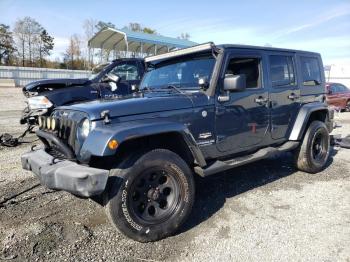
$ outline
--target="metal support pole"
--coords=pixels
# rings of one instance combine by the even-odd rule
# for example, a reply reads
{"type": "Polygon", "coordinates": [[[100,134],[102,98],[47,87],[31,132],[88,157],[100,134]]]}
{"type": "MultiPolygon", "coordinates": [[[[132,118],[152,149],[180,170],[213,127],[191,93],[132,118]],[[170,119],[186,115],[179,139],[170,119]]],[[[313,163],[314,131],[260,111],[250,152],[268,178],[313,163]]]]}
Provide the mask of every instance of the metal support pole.
{"type": "Polygon", "coordinates": [[[123,39],[125,39],[126,49],[126,53],[125,57],[128,57],[129,50],[128,41],[126,37],[123,39]]]}

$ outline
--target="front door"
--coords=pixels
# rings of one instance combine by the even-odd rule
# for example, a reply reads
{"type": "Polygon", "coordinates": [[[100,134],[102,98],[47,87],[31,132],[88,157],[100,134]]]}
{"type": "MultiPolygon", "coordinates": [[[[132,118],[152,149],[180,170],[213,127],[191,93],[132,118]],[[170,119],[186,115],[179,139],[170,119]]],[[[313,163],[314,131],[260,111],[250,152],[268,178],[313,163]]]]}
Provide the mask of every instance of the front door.
{"type": "Polygon", "coordinates": [[[269,63],[268,67],[270,100],[271,106],[271,135],[273,140],[287,138],[289,128],[296,118],[300,105],[300,89],[297,83],[295,65],[295,57],[293,53],[277,53],[273,53],[267,54],[269,63]]]}
{"type": "Polygon", "coordinates": [[[260,53],[250,52],[242,53],[240,50],[239,54],[232,53],[226,60],[224,71],[221,76],[223,83],[223,78],[227,75],[233,75],[244,74],[246,77],[246,87],[245,91],[228,92],[221,90],[217,98],[216,119],[217,149],[222,152],[235,153],[246,150],[251,148],[260,146],[268,132],[269,121],[268,92],[264,87],[263,75],[262,70],[264,62],[260,53]]]}

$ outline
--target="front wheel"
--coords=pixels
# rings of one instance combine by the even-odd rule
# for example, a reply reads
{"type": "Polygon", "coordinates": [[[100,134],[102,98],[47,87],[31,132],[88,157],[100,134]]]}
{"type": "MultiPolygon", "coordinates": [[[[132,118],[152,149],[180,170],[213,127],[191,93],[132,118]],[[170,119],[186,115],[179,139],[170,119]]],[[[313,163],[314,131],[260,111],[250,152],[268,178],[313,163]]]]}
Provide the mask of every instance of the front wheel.
{"type": "Polygon", "coordinates": [[[176,154],[168,150],[162,149],[156,149],[141,155],[132,157],[120,164],[118,168],[111,171],[111,177],[108,190],[105,195],[105,206],[107,214],[112,223],[123,233],[127,236],[135,240],[142,242],[156,241],[166,237],[174,233],[182,224],[189,214],[192,208],[194,200],[194,182],[192,172],[186,163],[176,154]]]}
{"type": "Polygon", "coordinates": [[[307,130],[303,139],[302,143],[296,151],[295,160],[296,158],[296,167],[300,170],[310,173],[316,173],[321,171],[325,167],[329,157],[330,147],[330,138],[328,130],[326,126],[323,122],[319,121],[312,121],[307,130]]]}

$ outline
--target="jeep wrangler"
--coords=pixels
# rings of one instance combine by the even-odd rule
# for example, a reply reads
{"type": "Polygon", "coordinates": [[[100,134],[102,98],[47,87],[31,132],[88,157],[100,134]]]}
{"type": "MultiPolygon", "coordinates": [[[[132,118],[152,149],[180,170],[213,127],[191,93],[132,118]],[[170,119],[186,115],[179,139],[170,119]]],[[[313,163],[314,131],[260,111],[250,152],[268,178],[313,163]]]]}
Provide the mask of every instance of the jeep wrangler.
{"type": "Polygon", "coordinates": [[[319,172],[327,165],[330,149],[330,137],[333,115],[325,103],[325,81],[321,56],[316,53],[283,49],[237,45],[216,45],[209,43],[146,58],[147,69],[136,96],[117,98],[112,101],[99,100],[58,108],[48,117],[42,117],[37,135],[45,145],[39,149],[34,149],[22,156],[22,167],[33,172],[39,177],[42,184],[52,189],[64,190],[81,197],[91,198],[103,205],[112,224],[128,237],[141,242],[155,241],[171,235],[180,227],[189,215],[194,202],[195,190],[194,175],[204,177],[274,155],[279,152],[290,151],[294,154],[296,168],[309,173],[319,172]]]}

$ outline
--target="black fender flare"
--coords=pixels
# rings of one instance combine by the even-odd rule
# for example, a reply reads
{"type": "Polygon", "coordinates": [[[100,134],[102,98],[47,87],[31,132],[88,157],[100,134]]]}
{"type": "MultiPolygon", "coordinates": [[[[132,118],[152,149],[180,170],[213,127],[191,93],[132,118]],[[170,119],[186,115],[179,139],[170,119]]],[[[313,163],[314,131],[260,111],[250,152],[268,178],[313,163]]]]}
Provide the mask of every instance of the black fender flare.
{"type": "Polygon", "coordinates": [[[317,111],[326,111],[328,116],[328,120],[331,121],[333,120],[333,115],[330,111],[327,105],[327,104],[320,102],[316,103],[310,103],[303,105],[300,109],[295,121],[289,137],[289,140],[294,141],[300,141],[302,138],[307,126],[307,124],[310,118],[311,114],[317,111]]]}
{"type": "Polygon", "coordinates": [[[159,121],[161,122],[147,121],[134,121],[132,122],[120,123],[109,125],[103,125],[92,130],[82,146],[78,158],[79,161],[85,162],[90,159],[91,156],[111,156],[117,153],[117,149],[111,150],[108,146],[108,142],[115,139],[119,144],[134,139],[161,134],[173,132],[180,134],[188,147],[196,163],[200,166],[206,166],[206,161],[193,136],[187,126],[181,123],[159,121]]]}

